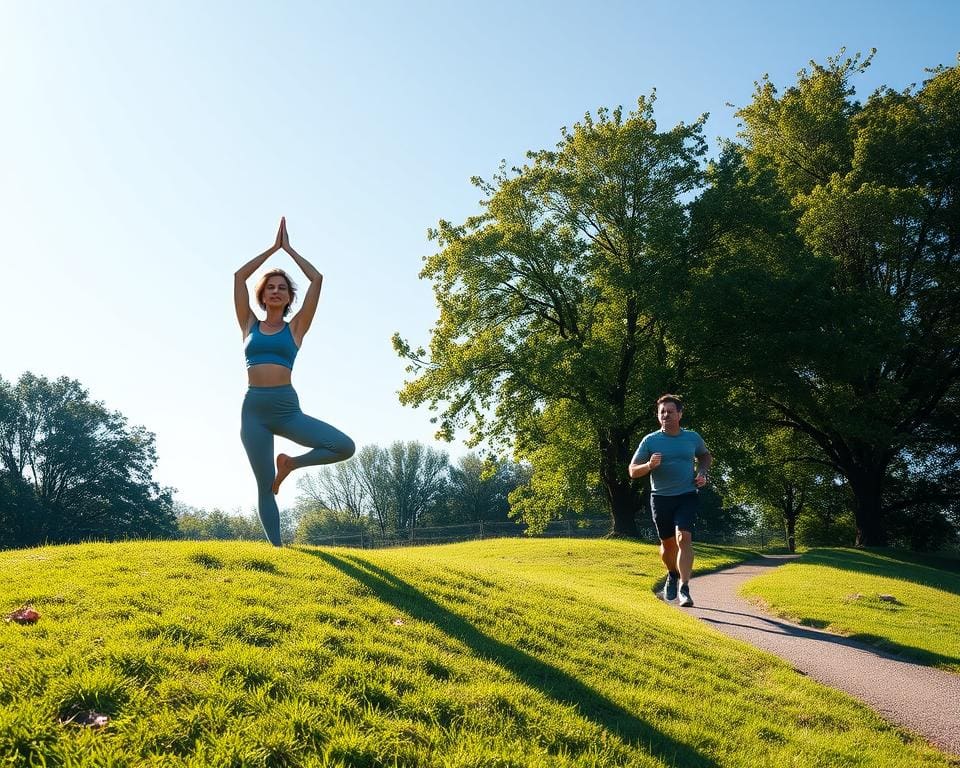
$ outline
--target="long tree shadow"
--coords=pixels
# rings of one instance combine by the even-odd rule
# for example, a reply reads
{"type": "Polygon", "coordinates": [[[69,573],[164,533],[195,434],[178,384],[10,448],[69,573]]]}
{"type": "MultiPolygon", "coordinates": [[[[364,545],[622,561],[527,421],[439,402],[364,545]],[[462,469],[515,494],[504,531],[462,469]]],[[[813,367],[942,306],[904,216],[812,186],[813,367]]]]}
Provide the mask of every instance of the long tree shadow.
{"type": "MultiPolygon", "coordinates": [[[[698,607],[701,618],[709,623],[751,628],[774,634],[782,634],[817,640],[825,643],[852,647],[900,662],[911,662],[952,671],[960,664],[960,658],[918,647],[899,643],[889,638],[869,633],[854,633],[843,635],[825,630],[829,624],[806,617],[797,622],[780,620],[775,617],[763,615],[762,608],[751,614],[743,614],[712,608],[698,607]],[[726,621],[708,616],[703,613],[721,613],[748,617],[766,622],[776,629],[762,629],[743,622],[726,621]]],[[[960,582],[952,573],[916,562],[913,554],[887,550],[861,553],[844,550],[814,550],[802,555],[764,555],[758,559],[745,561],[711,571],[716,575],[743,566],[773,568],[790,561],[811,565],[822,565],[865,575],[885,575],[959,594],[960,582]],[[897,574],[878,573],[882,561],[873,558],[874,553],[898,561],[900,570],[897,574]],[[940,583],[932,583],[932,576],[938,578],[940,583]]],[[[662,587],[662,580],[655,591],[662,587]]]]}
{"type": "Polygon", "coordinates": [[[845,647],[897,662],[943,668],[949,672],[960,666],[960,658],[894,642],[881,636],[865,633],[841,635],[823,630],[815,626],[801,625],[754,613],[746,613],[715,608],[698,607],[697,612],[702,620],[713,625],[723,625],[775,635],[794,637],[818,642],[830,646],[845,647]],[[758,626],[757,622],[762,622],[768,626],[758,626]],[[728,618],[718,618],[719,613],[728,618]]]}
{"type": "Polygon", "coordinates": [[[321,551],[303,549],[305,553],[312,554],[370,589],[378,599],[409,615],[434,626],[468,646],[477,656],[495,661],[524,683],[538,690],[558,702],[575,707],[584,718],[592,720],[620,738],[629,745],[646,751],[668,764],[685,768],[717,768],[717,763],[689,746],[670,737],[625,708],[607,698],[574,676],[515,647],[483,633],[468,621],[447,609],[435,600],[395,575],[355,556],[341,556],[321,551]]]}
{"type": "MultiPolygon", "coordinates": [[[[771,569],[792,561],[799,562],[800,555],[788,554],[761,554],[755,558],[722,564],[715,567],[698,567],[697,574],[702,576],[707,574],[716,575],[734,571],[744,566],[767,568],[771,569]]],[[[651,591],[655,594],[661,592],[664,586],[666,578],[666,574],[653,585],[651,591]]],[[[719,550],[719,547],[713,547],[714,550],[719,550]]]]}
{"type": "Polygon", "coordinates": [[[916,554],[887,548],[867,550],[846,550],[816,549],[806,553],[799,560],[800,564],[819,565],[874,576],[885,576],[939,589],[960,596],[960,561],[951,557],[916,554]]]}

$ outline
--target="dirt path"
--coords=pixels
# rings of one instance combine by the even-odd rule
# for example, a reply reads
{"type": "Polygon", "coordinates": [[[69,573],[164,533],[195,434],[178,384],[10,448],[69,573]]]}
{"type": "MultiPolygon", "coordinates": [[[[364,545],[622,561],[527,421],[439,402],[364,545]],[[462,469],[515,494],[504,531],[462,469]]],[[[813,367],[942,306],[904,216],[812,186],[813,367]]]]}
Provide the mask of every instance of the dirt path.
{"type": "Polygon", "coordinates": [[[960,675],[913,663],[835,634],[794,624],[767,614],[736,594],[741,584],[789,560],[791,556],[769,556],[718,572],[693,577],[690,588],[696,607],[684,609],[724,633],[783,658],[799,671],[823,684],[843,691],[866,703],[888,720],[920,735],[944,751],[960,756],[960,675]]]}

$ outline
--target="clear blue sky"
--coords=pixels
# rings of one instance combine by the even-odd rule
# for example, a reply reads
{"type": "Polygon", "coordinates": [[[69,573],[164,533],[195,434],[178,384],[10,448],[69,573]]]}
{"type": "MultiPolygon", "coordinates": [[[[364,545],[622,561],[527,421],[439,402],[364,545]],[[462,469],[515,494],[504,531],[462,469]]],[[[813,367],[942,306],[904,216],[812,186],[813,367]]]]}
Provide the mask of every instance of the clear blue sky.
{"type": "MultiPolygon", "coordinates": [[[[639,95],[658,89],[657,118],[664,128],[709,111],[709,136],[732,136],[737,125],[727,101],[742,106],[765,71],[782,87],[811,59],[878,47],[874,65],[857,84],[862,97],[880,83],[900,88],[924,78],[924,67],[955,63],[960,45],[960,4],[953,0],[849,2],[493,2],[245,2],[6,0],[0,4],[0,268],[9,310],[0,348],[0,377],[14,383],[23,372],[77,378],[95,398],[157,434],[158,479],[187,504],[248,511],[255,504],[255,485],[239,440],[239,411],[246,384],[240,336],[232,305],[233,270],[271,244],[280,214],[286,215],[293,245],[325,274],[322,302],[293,374],[304,410],[345,430],[360,444],[433,439],[427,413],[398,405],[404,365],[389,345],[394,331],[423,344],[436,317],[431,290],[417,278],[423,256],[432,251],[425,231],[441,217],[458,222],[479,209],[471,175],[490,176],[502,158],[520,162],[526,150],[554,146],[562,128],[600,106],[634,106],[639,95]]],[[[291,506],[297,491],[292,477],[279,500],[291,506]]],[[[273,263],[299,273],[284,256],[273,263]]]]}

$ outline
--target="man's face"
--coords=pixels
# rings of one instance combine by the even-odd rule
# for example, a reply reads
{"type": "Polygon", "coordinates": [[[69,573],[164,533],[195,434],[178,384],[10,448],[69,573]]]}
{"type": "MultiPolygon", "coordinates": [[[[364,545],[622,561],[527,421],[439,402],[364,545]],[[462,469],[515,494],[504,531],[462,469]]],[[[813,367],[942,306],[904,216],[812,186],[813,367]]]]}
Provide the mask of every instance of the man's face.
{"type": "Polygon", "coordinates": [[[676,404],[669,402],[664,402],[659,405],[658,410],[658,419],[662,429],[666,431],[672,431],[679,427],[680,419],[682,415],[682,411],[678,410],[676,404]]]}

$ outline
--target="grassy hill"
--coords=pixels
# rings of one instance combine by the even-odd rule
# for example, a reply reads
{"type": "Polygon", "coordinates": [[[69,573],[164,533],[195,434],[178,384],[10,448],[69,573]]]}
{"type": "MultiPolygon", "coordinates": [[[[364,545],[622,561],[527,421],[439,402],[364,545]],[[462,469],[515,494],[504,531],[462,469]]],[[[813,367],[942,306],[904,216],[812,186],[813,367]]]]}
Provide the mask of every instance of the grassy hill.
{"type": "MultiPolygon", "coordinates": [[[[32,602],[42,617],[34,624],[0,623],[0,764],[82,766],[434,766],[446,768],[529,766],[683,766],[947,766],[949,758],[900,732],[856,702],[800,677],[785,664],[734,642],[656,600],[651,590],[662,573],[655,547],[619,541],[501,540],[436,547],[370,551],[307,548],[278,550],[250,543],[133,543],[56,547],[0,553],[0,614],[32,602]]],[[[740,551],[700,546],[697,567],[721,566],[746,556],[740,551]]]]}
{"type": "Polygon", "coordinates": [[[960,673],[960,560],[885,550],[818,549],[806,553],[797,561],[783,566],[744,585],[743,594],[766,605],[771,612],[805,625],[826,628],[916,660],[960,673]]]}

